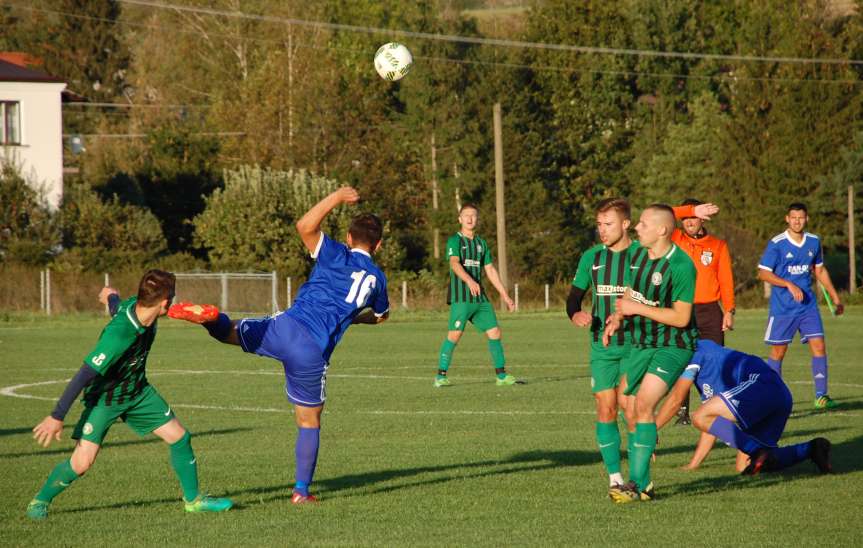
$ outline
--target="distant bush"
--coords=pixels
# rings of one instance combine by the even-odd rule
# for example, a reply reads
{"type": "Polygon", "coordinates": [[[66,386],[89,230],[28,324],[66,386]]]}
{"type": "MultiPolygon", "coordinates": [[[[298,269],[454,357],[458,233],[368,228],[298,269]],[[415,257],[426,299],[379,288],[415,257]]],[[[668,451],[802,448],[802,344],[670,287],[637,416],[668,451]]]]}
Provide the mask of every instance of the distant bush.
{"type": "Polygon", "coordinates": [[[14,164],[3,160],[0,164],[0,262],[15,262],[32,265],[43,265],[50,262],[53,250],[60,241],[60,234],[56,220],[49,209],[42,193],[38,187],[24,178],[14,164]]]}

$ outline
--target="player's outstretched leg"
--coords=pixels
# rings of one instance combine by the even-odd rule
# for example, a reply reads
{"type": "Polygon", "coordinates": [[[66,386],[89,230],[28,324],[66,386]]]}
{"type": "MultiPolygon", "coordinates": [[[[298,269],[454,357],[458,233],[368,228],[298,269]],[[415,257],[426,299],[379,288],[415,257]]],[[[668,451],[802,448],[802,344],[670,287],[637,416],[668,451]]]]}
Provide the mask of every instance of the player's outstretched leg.
{"type": "Polygon", "coordinates": [[[232,321],[226,314],[220,313],[214,305],[202,305],[185,302],[180,302],[171,306],[168,311],[168,316],[174,319],[179,319],[202,325],[212,337],[221,342],[234,345],[240,344],[236,328],[236,322],[232,321]]]}
{"type": "Polygon", "coordinates": [[[754,475],[761,471],[765,472],[782,470],[808,459],[816,465],[820,473],[825,474],[833,472],[830,458],[831,444],[826,438],[816,438],[807,442],[770,449],[761,449],[752,457],[750,465],[744,470],[743,475],[754,475]]]}

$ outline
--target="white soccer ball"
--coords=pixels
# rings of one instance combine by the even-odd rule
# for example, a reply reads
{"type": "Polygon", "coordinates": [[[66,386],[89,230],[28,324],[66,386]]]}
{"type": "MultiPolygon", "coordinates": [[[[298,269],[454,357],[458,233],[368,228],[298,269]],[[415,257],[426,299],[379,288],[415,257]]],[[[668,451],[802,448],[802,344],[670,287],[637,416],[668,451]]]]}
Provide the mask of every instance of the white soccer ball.
{"type": "Polygon", "coordinates": [[[412,64],[412,56],[410,52],[404,45],[394,42],[390,42],[380,47],[377,51],[374,58],[375,69],[382,78],[389,81],[396,81],[401,79],[410,71],[412,64]]]}

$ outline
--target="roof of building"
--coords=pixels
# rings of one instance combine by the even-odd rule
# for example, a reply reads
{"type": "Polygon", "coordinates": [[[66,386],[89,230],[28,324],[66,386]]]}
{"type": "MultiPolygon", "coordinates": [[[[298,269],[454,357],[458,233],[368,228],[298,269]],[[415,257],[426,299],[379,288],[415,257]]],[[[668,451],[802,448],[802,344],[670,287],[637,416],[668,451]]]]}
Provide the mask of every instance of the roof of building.
{"type": "Polygon", "coordinates": [[[0,59],[0,82],[30,82],[53,83],[64,83],[64,79],[49,75],[49,74],[43,71],[26,67],[0,59]]]}

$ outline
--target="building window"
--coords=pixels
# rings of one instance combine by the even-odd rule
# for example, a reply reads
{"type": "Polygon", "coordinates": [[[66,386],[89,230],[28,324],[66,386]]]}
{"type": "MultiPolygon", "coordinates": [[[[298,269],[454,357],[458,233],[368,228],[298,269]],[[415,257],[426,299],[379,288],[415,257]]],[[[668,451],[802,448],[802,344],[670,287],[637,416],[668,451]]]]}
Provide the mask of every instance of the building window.
{"type": "Polygon", "coordinates": [[[21,145],[20,115],[20,103],[16,101],[0,101],[0,122],[3,122],[0,126],[0,145],[21,145]]]}

